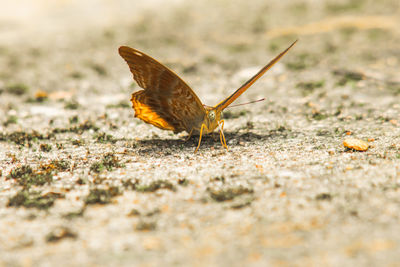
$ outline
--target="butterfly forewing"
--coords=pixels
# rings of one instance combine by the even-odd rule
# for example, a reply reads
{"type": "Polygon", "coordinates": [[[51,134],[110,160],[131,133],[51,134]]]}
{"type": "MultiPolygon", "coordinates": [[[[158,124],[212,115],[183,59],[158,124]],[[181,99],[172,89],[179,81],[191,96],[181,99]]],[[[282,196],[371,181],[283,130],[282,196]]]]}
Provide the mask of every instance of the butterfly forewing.
{"type": "Polygon", "coordinates": [[[206,112],[200,100],[187,84],[183,81],[174,73],[166,67],[152,58],[137,50],[125,46],[119,47],[119,53],[128,64],[135,80],[143,90],[133,94],[131,99],[136,116],[144,121],[162,129],[171,130],[175,132],[180,132],[185,130],[189,132],[194,128],[200,128],[206,112]]]}
{"type": "Polygon", "coordinates": [[[273,59],[265,66],[255,75],[246,82],[238,89],[231,95],[221,102],[216,106],[217,109],[222,111],[223,110],[227,107],[234,101],[244,92],[257,80],[276,63],[296,44],[297,40],[296,40],[286,49],[273,59]]]}

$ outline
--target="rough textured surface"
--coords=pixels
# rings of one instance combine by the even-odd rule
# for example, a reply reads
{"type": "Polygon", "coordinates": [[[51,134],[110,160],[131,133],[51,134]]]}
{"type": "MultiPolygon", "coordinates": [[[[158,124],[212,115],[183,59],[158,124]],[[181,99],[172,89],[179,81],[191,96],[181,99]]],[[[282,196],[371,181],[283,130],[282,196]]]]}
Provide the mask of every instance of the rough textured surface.
{"type": "Polygon", "coordinates": [[[0,266],[81,266],[86,265],[131,266],[135,264],[142,266],[395,266],[400,262],[400,88],[399,71],[400,61],[399,0],[377,1],[250,1],[205,1],[194,3],[152,1],[141,5],[126,1],[57,1],[57,3],[22,1],[1,3],[0,40],[0,266]],[[298,37],[299,43],[286,57],[235,102],[240,103],[265,97],[265,102],[229,109],[225,114],[225,126],[229,152],[210,136],[205,138],[197,154],[193,154],[198,138],[184,142],[185,135],[162,131],[135,118],[129,102],[131,92],[138,90],[125,63],[116,52],[120,45],[127,45],[143,51],[169,66],[191,86],[205,104],[212,105],[221,101],[279,52],[298,37]],[[342,143],[347,136],[368,141],[370,148],[365,152],[346,151],[342,143]]]}

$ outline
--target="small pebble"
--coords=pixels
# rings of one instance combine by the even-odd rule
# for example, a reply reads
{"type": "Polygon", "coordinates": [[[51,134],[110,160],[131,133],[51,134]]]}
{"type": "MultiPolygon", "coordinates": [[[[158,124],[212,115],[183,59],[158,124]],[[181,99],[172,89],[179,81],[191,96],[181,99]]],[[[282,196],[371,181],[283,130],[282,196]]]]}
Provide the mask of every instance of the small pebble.
{"type": "Polygon", "coordinates": [[[362,140],[353,138],[347,138],[343,141],[343,145],[347,148],[352,149],[358,151],[365,151],[369,148],[369,144],[366,142],[362,140]]]}

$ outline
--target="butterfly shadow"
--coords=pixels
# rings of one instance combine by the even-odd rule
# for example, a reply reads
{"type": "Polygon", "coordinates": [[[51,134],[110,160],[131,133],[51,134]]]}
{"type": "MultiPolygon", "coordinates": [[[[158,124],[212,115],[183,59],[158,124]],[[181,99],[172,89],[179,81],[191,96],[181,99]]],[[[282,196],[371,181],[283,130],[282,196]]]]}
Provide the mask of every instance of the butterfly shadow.
{"type": "MultiPolygon", "coordinates": [[[[139,152],[144,153],[170,154],[178,152],[188,151],[193,152],[196,147],[197,147],[199,139],[199,135],[193,135],[190,139],[186,141],[186,137],[177,139],[167,139],[155,138],[136,141],[139,152]]],[[[264,133],[255,133],[250,131],[242,132],[237,131],[235,132],[224,132],[228,147],[241,146],[245,144],[249,145],[258,143],[262,140],[281,138],[288,138],[290,133],[277,130],[271,130],[264,133]]],[[[218,132],[213,134],[203,135],[200,147],[200,150],[205,149],[218,148],[221,144],[218,132]]]]}

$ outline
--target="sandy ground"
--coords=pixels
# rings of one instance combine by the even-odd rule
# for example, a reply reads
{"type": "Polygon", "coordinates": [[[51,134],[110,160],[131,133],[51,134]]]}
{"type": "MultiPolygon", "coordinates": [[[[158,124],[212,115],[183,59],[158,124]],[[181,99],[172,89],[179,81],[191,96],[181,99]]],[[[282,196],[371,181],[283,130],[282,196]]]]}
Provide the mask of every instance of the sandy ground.
{"type": "Polygon", "coordinates": [[[143,5],[131,1],[41,1],[1,1],[0,28],[0,266],[355,266],[399,266],[400,260],[400,29],[400,5],[398,0],[376,1],[203,1],[192,3],[181,1],[150,1],[143,5]],[[295,39],[300,41],[279,63],[235,102],[240,103],[266,97],[264,102],[227,109],[224,115],[228,152],[210,136],[205,137],[198,153],[194,154],[197,138],[184,142],[185,135],[160,130],[135,118],[129,101],[131,93],[140,89],[133,81],[128,68],[117,52],[119,45],[127,45],[147,53],[170,67],[188,83],[205,104],[214,105],[226,97],[295,39]],[[365,152],[346,150],[342,143],[347,136],[367,141],[371,147],[365,152]]]}

